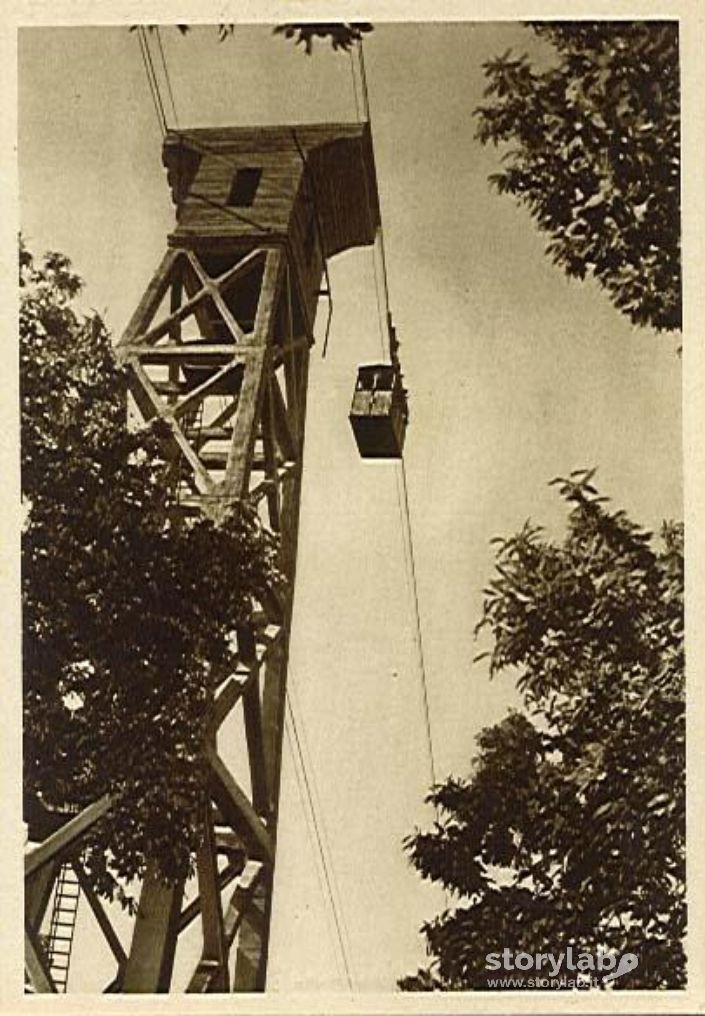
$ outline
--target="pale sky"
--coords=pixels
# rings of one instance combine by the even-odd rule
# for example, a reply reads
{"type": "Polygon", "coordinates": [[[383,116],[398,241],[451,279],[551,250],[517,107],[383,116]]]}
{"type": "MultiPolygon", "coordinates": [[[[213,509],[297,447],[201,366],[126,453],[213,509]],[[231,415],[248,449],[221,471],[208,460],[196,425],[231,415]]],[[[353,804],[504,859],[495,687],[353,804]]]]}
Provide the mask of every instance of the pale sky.
{"type": "MultiPolygon", "coordinates": [[[[478,729],[501,718],[513,699],[510,675],[489,683],[485,664],[472,665],[482,589],[492,572],[491,536],[513,532],[529,517],[559,534],[566,514],[548,480],[578,467],[598,465],[598,486],[638,521],[652,527],[682,514],[680,361],[675,351],[679,340],[632,327],[592,283],[568,282],[543,254],[544,242],[526,213],[488,189],[487,174],[497,169],[497,153],[476,143],[471,112],[482,99],[482,62],[513,47],[535,51],[532,35],[514,24],[379,25],[364,43],[392,302],[411,405],[406,461],[437,775],[467,775],[478,729]]],[[[386,991],[426,959],[417,927],[443,904],[440,893],[423,885],[402,854],[401,839],[433,816],[421,803],[429,781],[410,592],[405,569],[394,463],[360,462],[347,419],[357,363],[378,359],[380,345],[372,254],[364,248],[330,262],[335,308],[328,358],[313,350],[295,613],[291,658],[295,703],[330,849],[355,985],[360,991],[386,991]]],[[[63,250],[86,281],[85,302],[102,312],[117,341],[163,252],[174,216],[160,156],[161,140],[134,34],[118,29],[22,30],[19,69],[21,226],[32,251],[63,250]]],[[[311,59],[263,26],[237,29],[233,39],[218,45],[215,28],[199,28],[182,38],[174,28],[161,31],[181,127],[356,119],[350,60],[318,44],[311,59]]],[[[285,744],[270,989],[280,991],[344,988],[340,961],[304,809],[285,744]]],[[[76,959],[76,987],[98,988],[100,965],[76,959]]],[[[316,331],[322,337],[326,307],[322,305],[316,331]]]]}

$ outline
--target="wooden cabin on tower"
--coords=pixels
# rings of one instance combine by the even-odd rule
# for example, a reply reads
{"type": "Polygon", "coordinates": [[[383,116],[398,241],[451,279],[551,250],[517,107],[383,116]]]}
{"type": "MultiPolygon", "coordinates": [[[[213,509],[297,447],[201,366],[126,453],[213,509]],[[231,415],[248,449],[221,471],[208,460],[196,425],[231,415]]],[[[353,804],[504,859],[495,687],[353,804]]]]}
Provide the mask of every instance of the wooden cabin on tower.
{"type": "Polygon", "coordinates": [[[324,260],[352,247],[373,244],[380,222],[380,214],[374,160],[369,124],[209,128],[167,133],[163,153],[176,210],[177,226],[168,239],[171,246],[195,249],[209,266],[216,271],[230,253],[248,250],[262,242],[286,244],[308,320],[312,322],[318,300],[324,260]]]}

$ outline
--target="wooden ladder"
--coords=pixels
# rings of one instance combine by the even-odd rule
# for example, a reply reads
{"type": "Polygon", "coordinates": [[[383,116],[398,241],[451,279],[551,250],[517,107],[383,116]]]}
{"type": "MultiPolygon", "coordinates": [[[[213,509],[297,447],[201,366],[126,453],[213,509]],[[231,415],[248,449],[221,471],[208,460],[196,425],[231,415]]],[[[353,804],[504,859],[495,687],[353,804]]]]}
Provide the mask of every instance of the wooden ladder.
{"type": "Polygon", "coordinates": [[[56,882],[49,930],[45,940],[45,948],[52,978],[58,992],[62,993],[66,992],[80,893],[80,887],[71,863],[64,863],[61,868],[56,882]]]}

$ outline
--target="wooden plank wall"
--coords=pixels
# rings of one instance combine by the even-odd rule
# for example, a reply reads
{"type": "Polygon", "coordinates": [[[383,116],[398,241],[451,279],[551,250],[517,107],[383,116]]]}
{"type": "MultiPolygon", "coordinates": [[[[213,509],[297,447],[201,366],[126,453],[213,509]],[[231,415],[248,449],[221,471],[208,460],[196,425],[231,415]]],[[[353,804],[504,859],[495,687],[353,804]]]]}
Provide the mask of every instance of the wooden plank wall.
{"type": "Polygon", "coordinates": [[[301,174],[301,163],[295,152],[249,152],[244,155],[228,153],[227,158],[212,154],[204,155],[186,199],[177,208],[177,235],[214,236],[244,236],[261,237],[269,232],[286,233],[301,174]],[[253,206],[228,208],[227,201],[233,179],[238,169],[257,166],[263,170],[253,206]]]}
{"type": "MultiPolygon", "coordinates": [[[[312,192],[315,196],[327,257],[350,247],[373,242],[379,219],[379,204],[369,126],[365,124],[316,125],[245,128],[202,129],[168,133],[164,148],[164,159],[175,194],[187,188],[178,186],[179,167],[186,163],[181,143],[201,157],[187,195],[177,206],[177,227],[171,239],[177,245],[199,246],[199,242],[221,247],[230,239],[293,240],[298,248],[297,259],[304,253],[312,192]],[[264,170],[253,205],[245,208],[227,208],[227,199],[236,169],[257,166],[264,170]],[[304,160],[312,178],[305,181],[304,160]]],[[[309,274],[305,256],[300,265],[309,274]]],[[[319,274],[314,267],[311,276],[319,274]]]]}

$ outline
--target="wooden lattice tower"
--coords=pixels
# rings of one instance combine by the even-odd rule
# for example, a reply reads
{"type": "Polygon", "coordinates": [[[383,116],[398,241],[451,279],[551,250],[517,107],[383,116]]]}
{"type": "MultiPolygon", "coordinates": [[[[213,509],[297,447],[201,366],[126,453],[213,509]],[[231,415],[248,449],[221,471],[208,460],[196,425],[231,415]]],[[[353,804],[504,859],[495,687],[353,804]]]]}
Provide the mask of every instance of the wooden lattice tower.
{"type": "Polygon", "coordinates": [[[178,221],[165,254],[120,342],[119,355],[128,370],[133,412],[147,424],[158,418],[182,514],[203,513],[219,523],[241,498],[256,504],[266,525],[277,535],[285,586],[264,597],[251,628],[237,632],[237,666],[219,682],[213,698],[211,732],[204,748],[209,764],[209,803],[203,815],[202,845],[197,856],[198,897],[184,905],[183,885],[164,885],[153,873],[144,878],[129,951],[124,950],[81,867],[81,837],[111,806],[107,796],[66,821],[26,855],[26,963],[33,991],[56,991],[39,930],[61,865],[71,864],[116,961],[115,978],[106,991],[168,992],[178,935],[198,919],[202,928],[202,952],[188,989],[195,992],[264,991],[271,915],[290,627],[293,602],[310,346],[327,258],[350,247],[373,243],[380,220],[370,128],[363,124],[186,130],[167,134],[163,151],[178,221]],[[222,741],[225,722],[239,701],[250,777],[247,792],[225,762],[222,741]]]}

